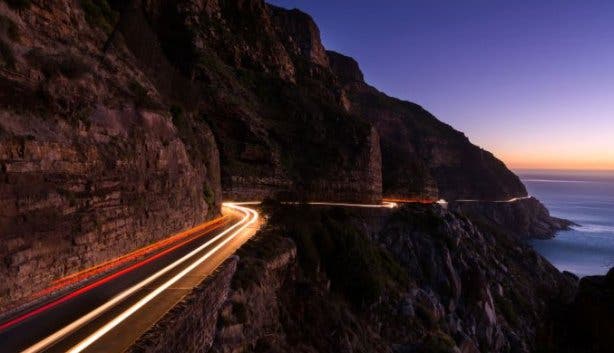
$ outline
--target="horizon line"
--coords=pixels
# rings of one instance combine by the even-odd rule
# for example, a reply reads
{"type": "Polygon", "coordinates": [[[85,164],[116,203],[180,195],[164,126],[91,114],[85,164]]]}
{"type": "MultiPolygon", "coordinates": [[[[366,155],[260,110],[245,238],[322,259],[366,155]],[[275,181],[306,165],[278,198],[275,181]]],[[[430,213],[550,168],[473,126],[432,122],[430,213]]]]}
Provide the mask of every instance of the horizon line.
{"type": "Polygon", "coordinates": [[[614,172],[614,168],[563,168],[541,167],[507,167],[513,171],[582,171],[605,172],[614,172]]]}

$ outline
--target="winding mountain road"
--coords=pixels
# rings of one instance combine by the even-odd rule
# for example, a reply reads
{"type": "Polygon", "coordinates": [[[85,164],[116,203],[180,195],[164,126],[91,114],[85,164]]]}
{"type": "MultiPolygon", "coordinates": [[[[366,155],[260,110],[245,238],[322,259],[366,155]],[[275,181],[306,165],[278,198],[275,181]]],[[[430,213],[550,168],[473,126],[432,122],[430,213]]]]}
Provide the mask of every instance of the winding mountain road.
{"type": "Polygon", "coordinates": [[[533,198],[533,196],[523,196],[519,197],[515,197],[510,199],[504,200],[497,200],[491,201],[487,200],[471,199],[459,199],[454,201],[454,202],[473,203],[477,202],[486,203],[511,203],[524,200],[533,198]]]}
{"type": "Polygon", "coordinates": [[[207,222],[206,227],[199,226],[183,233],[176,243],[167,244],[166,248],[98,277],[93,281],[33,308],[14,314],[12,318],[0,324],[0,352],[122,352],[214,270],[257,231],[259,220],[259,212],[247,207],[228,203],[222,209],[228,222],[207,222]]]}
{"type": "MultiPolygon", "coordinates": [[[[14,312],[7,318],[0,320],[0,353],[23,352],[29,353],[46,352],[123,352],[206,277],[227,259],[258,230],[262,222],[257,211],[252,208],[261,202],[249,202],[223,203],[223,216],[145,247],[59,280],[40,295],[56,294],[44,301],[39,300],[37,305],[14,312]]],[[[418,202],[413,200],[385,200],[380,204],[364,204],[336,202],[309,202],[314,206],[324,206],[370,208],[397,208],[397,202],[418,202]]],[[[493,202],[513,202],[530,197],[520,197],[509,200],[493,202]]],[[[479,200],[456,200],[456,202],[479,202],[479,200]]],[[[300,204],[296,202],[286,202],[287,205],[300,204]]]]}
{"type": "MultiPolygon", "coordinates": [[[[0,353],[23,352],[31,353],[44,352],[123,352],[206,277],[228,258],[257,231],[262,222],[257,211],[252,208],[261,202],[244,202],[240,203],[223,203],[223,217],[203,224],[117,258],[57,281],[47,291],[57,293],[52,297],[31,307],[13,313],[0,324],[0,353]]],[[[310,202],[315,206],[327,206],[373,208],[393,208],[397,205],[392,202],[385,202],[379,205],[323,202],[310,202]]]]}

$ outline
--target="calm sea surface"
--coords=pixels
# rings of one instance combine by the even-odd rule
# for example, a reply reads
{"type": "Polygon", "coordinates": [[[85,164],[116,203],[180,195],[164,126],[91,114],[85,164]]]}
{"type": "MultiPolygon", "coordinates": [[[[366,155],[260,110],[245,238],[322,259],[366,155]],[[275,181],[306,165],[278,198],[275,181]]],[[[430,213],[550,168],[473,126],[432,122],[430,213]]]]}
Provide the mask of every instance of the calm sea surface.
{"type": "Polygon", "coordinates": [[[614,171],[607,172],[573,171],[538,171],[518,170],[517,173],[528,188],[529,193],[542,201],[548,208],[553,216],[564,218],[580,224],[571,231],[559,232],[553,240],[538,240],[532,241],[533,247],[561,270],[566,270],[581,276],[599,274],[605,274],[609,268],[614,267],[614,171]]]}

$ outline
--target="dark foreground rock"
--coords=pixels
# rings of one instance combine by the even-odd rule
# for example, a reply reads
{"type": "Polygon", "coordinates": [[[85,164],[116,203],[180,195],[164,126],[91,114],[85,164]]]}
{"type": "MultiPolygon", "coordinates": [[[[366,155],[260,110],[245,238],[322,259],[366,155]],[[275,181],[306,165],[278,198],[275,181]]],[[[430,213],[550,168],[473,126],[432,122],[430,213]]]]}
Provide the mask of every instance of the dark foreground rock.
{"type": "Polygon", "coordinates": [[[570,305],[562,305],[560,309],[554,313],[555,319],[554,327],[550,332],[550,345],[543,350],[564,353],[574,353],[578,352],[589,353],[607,353],[612,352],[614,345],[614,267],[604,276],[590,276],[582,278],[579,283],[579,287],[575,298],[570,305]]]}
{"type": "Polygon", "coordinates": [[[231,352],[244,351],[269,352],[533,352],[542,345],[543,333],[549,326],[544,320],[553,303],[569,302],[573,294],[573,281],[559,272],[530,248],[506,234],[480,230],[464,217],[432,206],[408,206],[394,211],[382,210],[358,213],[341,209],[278,208],[273,211],[269,225],[246,247],[240,251],[241,260],[233,282],[233,290],[221,314],[212,352],[231,352]]]}
{"type": "Polygon", "coordinates": [[[545,206],[534,197],[518,199],[510,202],[451,202],[449,205],[450,209],[464,214],[479,223],[482,223],[507,230],[515,236],[520,239],[536,238],[545,239],[554,237],[555,233],[562,230],[568,230],[573,223],[569,221],[551,216],[549,212],[545,206]]]}

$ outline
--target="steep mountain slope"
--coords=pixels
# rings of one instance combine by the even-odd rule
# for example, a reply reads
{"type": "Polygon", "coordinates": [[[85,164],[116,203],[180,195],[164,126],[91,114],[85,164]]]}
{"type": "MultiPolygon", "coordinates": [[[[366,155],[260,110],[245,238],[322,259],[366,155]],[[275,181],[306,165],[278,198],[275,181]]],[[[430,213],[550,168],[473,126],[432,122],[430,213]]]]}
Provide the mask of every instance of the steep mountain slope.
{"type": "Polygon", "coordinates": [[[378,135],[367,122],[353,118],[339,106],[329,85],[333,80],[315,23],[305,14],[270,8],[261,1],[220,2],[216,1],[120,1],[0,1],[0,115],[0,192],[2,203],[0,215],[2,294],[1,304],[24,298],[48,285],[51,281],[191,226],[218,213],[223,182],[226,199],[258,199],[282,193],[287,197],[372,202],[381,200],[381,167],[378,135]],[[222,173],[219,166],[218,146],[221,152],[222,173]]]}
{"type": "MultiPolygon", "coordinates": [[[[259,199],[281,193],[295,197],[375,202],[381,198],[381,175],[379,141],[376,132],[363,119],[354,119],[337,104],[334,91],[329,88],[335,80],[328,67],[327,57],[321,44],[317,28],[309,16],[297,11],[288,11],[268,6],[257,0],[230,2],[184,0],[142,3],[142,12],[129,15],[134,18],[142,15],[150,24],[167,56],[175,66],[202,88],[200,100],[203,108],[203,118],[211,124],[220,146],[222,169],[222,180],[225,197],[233,199],[259,199]]],[[[136,26],[123,26],[122,32],[127,38],[136,26]]]]}
{"type": "MultiPolygon", "coordinates": [[[[418,105],[389,97],[365,83],[357,63],[351,58],[325,50],[321,42],[318,28],[309,15],[296,10],[288,10],[269,5],[260,0],[222,2],[215,0],[197,1],[193,0],[144,2],[133,0],[129,2],[112,2],[121,14],[119,29],[131,49],[151,71],[152,76],[162,77],[158,59],[142,48],[152,41],[157,41],[165,56],[184,78],[199,88],[198,97],[176,102],[179,108],[185,109],[185,105],[198,104],[203,117],[212,127],[220,146],[223,190],[228,198],[251,199],[280,194],[309,198],[377,201],[382,193],[391,198],[504,200],[527,195],[526,189],[517,177],[490,153],[472,144],[464,135],[438,120],[418,105]]],[[[187,91],[179,86],[170,88],[170,92],[187,91]]],[[[169,78],[161,81],[176,82],[169,78]]]]}
{"type": "Polygon", "coordinates": [[[479,222],[504,229],[514,236],[520,238],[551,238],[557,231],[569,228],[570,222],[551,217],[547,209],[537,199],[527,197],[527,190],[517,176],[492,154],[472,144],[465,135],[440,121],[417,104],[390,97],[365,83],[358,64],[354,59],[328,50],[329,63],[340,84],[339,101],[347,111],[368,121],[376,128],[380,137],[382,159],[383,191],[384,198],[430,200],[444,199],[451,202],[451,207],[479,222]]]}
{"type": "MultiPolygon", "coordinates": [[[[383,178],[383,196],[397,198],[502,200],[526,195],[526,190],[518,178],[490,153],[475,146],[461,133],[441,122],[417,105],[389,97],[365,83],[357,64],[353,59],[325,50],[321,42],[318,28],[309,15],[296,10],[288,10],[269,5],[260,0],[232,2],[183,0],[179,1],[133,2],[133,17],[143,16],[142,22],[149,23],[167,57],[184,75],[203,87],[205,119],[211,124],[220,144],[223,183],[226,196],[233,198],[259,198],[289,191],[310,198],[331,198],[357,200],[356,192],[364,200],[377,200],[383,178]]],[[[123,26],[124,37],[128,37],[142,26],[123,26]]]]}
{"type": "Polygon", "coordinates": [[[472,144],[464,134],[441,122],[428,112],[418,105],[390,97],[365,83],[357,63],[352,58],[330,51],[328,51],[329,60],[342,85],[342,103],[348,111],[369,121],[377,128],[381,139],[383,167],[383,188],[385,197],[402,198],[441,198],[451,201],[459,199],[504,200],[527,195],[527,191],[516,175],[509,171],[504,164],[490,153],[472,144]]]}

